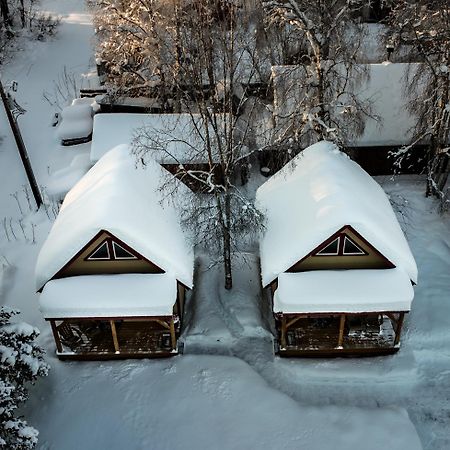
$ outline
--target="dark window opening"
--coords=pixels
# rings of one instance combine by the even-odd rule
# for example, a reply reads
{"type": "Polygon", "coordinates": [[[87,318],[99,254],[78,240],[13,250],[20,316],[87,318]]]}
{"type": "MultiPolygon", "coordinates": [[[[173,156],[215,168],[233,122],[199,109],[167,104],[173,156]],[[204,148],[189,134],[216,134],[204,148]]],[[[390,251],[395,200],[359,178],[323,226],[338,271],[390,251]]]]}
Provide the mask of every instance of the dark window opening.
{"type": "Polygon", "coordinates": [[[107,243],[107,241],[105,241],[86,259],[91,260],[106,260],[110,259],[110,255],[109,250],[107,243]]]}
{"type": "Polygon", "coordinates": [[[137,257],[115,242],[113,241],[112,245],[113,245],[114,258],[117,259],[137,259],[137,257]]]}
{"type": "Polygon", "coordinates": [[[365,253],[356,243],[346,236],[344,239],[344,243],[343,252],[344,255],[364,255],[365,253]]]}
{"type": "Polygon", "coordinates": [[[340,239],[339,237],[327,245],[318,252],[317,251],[317,255],[329,256],[334,255],[338,255],[339,251],[339,245],[340,239]]]}

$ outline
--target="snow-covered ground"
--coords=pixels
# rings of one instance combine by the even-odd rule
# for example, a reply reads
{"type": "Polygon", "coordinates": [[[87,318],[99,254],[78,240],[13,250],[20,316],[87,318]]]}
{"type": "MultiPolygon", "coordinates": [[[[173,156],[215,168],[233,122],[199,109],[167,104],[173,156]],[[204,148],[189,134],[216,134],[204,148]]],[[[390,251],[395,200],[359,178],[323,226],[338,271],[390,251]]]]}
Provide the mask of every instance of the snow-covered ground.
{"type": "MultiPolygon", "coordinates": [[[[47,349],[52,371],[34,387],[24,413],[29,422],[40,430],[39,448],[48,450],[95,449],[266,449],[346,449],[350,448],[414,450],[420,448],[418,434],[424,450],[442,450],[450,448],[450,300],[450,216],[438,216],[434,202],[423,197],[423,181],[420,177],[378,178],[379,182],[391,196],[419,267],[419,279],[411,313],[406,322],[401,351],[394,356],[362,359],[281,359],[272,355],[271,325],[267,305],[261,298],[257,258],[251,253],[237,259],[233,292],[221,289],[222,278],[218,268],[209,269],[206,257],[198,260],[194,292],[189,299],[184,336],[185,354],[171,359],[100,362],[60,362],[54,355],[54,344],[50,329],[38,310],[34,286],[34,268],[39,250],[56,213],[51,206],[36,213],[30,211],[23,187],[26,182],[8,127],[0,109],[0,180],[0,302],[20,308],[23,319],[42,329],[40,344],[47,349]]],[[[52,91],[53,83],[65,66],[79,77],[88,72],[90,66],[92,27],[82,0],[45,0],[44,9],[62,14],[63,18],[58,37],[46,42],[31,42],[1,74],[4,82],[14,79],[19,82],[18,102],[28,110],[20,123],[39,183],[46,186],[49,172],[68,166],[74,156],[89,152],[89,144],[66,148],[59,146],[55,131],[50,124],[54,109],[43,99],[42,91],[52,91]]]]}

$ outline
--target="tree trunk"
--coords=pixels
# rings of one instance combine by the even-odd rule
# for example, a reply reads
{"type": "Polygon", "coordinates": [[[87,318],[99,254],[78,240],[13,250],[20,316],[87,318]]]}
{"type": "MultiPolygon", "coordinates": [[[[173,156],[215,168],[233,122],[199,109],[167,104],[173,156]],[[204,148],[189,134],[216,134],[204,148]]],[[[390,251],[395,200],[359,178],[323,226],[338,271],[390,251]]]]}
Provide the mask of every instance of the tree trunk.
{"type": "Polygon", "coordinates": [[[8,0],[0,0],[0,11],[2,18],[3,23],[6,29],[10,28],[12,25],[12,20],[10,16],[8,4],[8,0]]]}
{"type": "Polygon", "coordinates": [[[225,282],[225,289],[230,290],[232,287],[232,272],[231,249],[231,236],[230,232],[231,216],[230,192],[227,190],[225,194],[225,212],[224,222],[225,226],[223,230],[223,254],[224,260],[225,282]]]}

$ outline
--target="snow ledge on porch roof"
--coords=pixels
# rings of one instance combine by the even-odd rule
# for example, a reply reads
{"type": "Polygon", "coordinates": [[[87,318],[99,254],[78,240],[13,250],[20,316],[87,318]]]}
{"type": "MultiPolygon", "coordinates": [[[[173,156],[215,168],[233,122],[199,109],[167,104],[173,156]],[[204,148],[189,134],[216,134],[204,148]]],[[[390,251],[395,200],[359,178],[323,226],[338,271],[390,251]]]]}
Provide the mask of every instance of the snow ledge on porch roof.
{"type": "Polygon", "coordinates": [[[280,273],[278,286],[274,296],[274,312],[302,314],[311,313],[362,313],[385,312],[404,312],[410,310],[414,294],[413,288],[408,275],[399,268],[393,269],[324,270],[294,273],[280,273]]]}
{"type": "Polygon", "coordinates": [[[345,225],[350,225],[390,261],[397,267],[402,268],[413,282],[417,283],[417,268],[414,258],[386,194],[375,180],[331,142],[323,141],[309,147],[298,155],[259,188],[256,194],[257,205],[266,215],[266,230],[260,241],[261,271],[263,285],[265,287],[345,225]]]}
{"type": "Polygon", "coordinates": [[[102,230],[108,231],[189,288],[193,286],[193,274],[194,260],[193,249],[188,235],[180,223],[180,211],[185,203],[190,201],[192,193],[188,187],[176,179],[170,181],[172,189],[176,183],[177,191],[172,198],[167,198],[159,188],[173,176],[153,160],[147,161],[145,167],[136,164],[128,146],[124,145],[115,148],[106,154],[69,192],[66,196],[59,213],[39,254],[36,267],[36,288],[39,290],[102,230]]]}
{"type": "Polygon", "coordinates": [[[91,275],[71,277],[58,279],[48,282],[39,298],[40,309],[46,319],[55,318],[132,317],[172,316],[177,296],[177,287],[175,278],[167,274],[117,274],[115,275],[91,275]]]}

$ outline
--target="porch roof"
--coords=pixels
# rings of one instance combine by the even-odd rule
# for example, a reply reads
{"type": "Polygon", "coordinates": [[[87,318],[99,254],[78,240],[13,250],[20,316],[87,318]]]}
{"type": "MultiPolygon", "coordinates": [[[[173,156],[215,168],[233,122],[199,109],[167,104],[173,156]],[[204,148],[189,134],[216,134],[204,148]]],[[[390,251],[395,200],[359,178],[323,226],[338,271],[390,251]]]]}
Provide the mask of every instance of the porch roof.
{"type": "Polygon", "coordinates": [[[52,280],[47,283],[39,299],[40,309],[45,318],[58,318],[119,317],[154,316],[171,316],[177,296],[177,283],[174,277],[166,273],[164,274],[127,274],[78,276],[52,280]]]}
{"type": "Polygon", "coordinates": [[[274,312],[293,313],[303,314],[308,313],[357,313],[409,311],[414,294],[413,288],[408,275],[401,269],[396,268],[392,269],[348,270],[324,270],[294,273],[282,273],[278,279],[278,286],[274,296],[274,312]]]}

